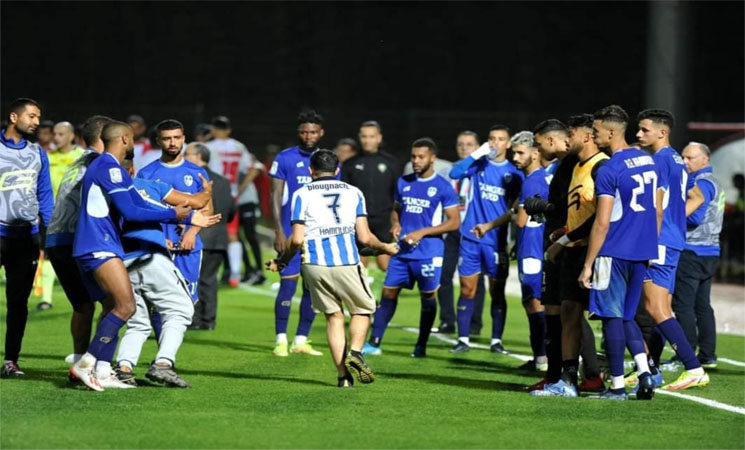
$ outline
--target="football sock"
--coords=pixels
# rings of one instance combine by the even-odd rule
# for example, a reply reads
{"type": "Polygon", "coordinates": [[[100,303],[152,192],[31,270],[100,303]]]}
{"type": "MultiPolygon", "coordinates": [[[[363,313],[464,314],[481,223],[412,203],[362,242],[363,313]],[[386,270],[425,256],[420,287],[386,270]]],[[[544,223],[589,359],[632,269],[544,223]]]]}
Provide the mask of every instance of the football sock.
{"type": "Polygon", "coordinates": [[[470,345],[470,339],[467,335],[466,337],[459,337],[458,340],[466,344],[466,345],[470,345]]]}
{"type": "Polygon", "coordinates": [[[300,305],[300,311],[298,327],[296,332],[296,336],[307,336],[309,333],[316,314],[312,307],[310,292],[304,285],[302,291],[302,295],[300,305]]]}
{"type": "Polygon", "coordinates": [[[457,318],[459,339],[468,337],[470,333],[470,326],[474,308],[474,303],[473,298],[467,298],[461,297],[458,299],[457,310],[457,318]]]}
{"type": "Polygon", "coordinates": [[[374,315],[374,320],[372,325],[371,342],[374,346],[379,346],[388,324],[395,312],[397,305],[397,300],[389,298],[383,297],[382,296],[379,308],[376,311],[374,315]]]}
{"type": "Polygon", "coordinates": [[[241,242],[229,242],[227,251],[230,268],[230,273],[232,278],[240,277],[240,272],[242,259],[243,246],[241,242]]]}
{"type": "Polygon", "coordinates": [[[296,335],[293,341],[293,344],[296,346],[300,346],[304,345],[307,341],[307,336],[303,335],[296,335]]]}
{"type": "Polygon", "coordinates": [[[98,378],[105,378],[109,376],[111,372],[111,365],[110,361],[105,361],[97,360],[95,366],[95,373],[98,378]]]}
{"type": "Polygon", "coordinates": [[[109,362],[113,359],[118,341],[118,332],[126,322],[111,312],[106,314],[99,324],[94,337],[87,351],[98,360],[109,362]]]}
{"type": "Polygon", "coordinates": [[[492,338],[501,339],[505,326],[507,311],[507,305],[503,285],[501,292],[498,288],[496,294],[492,301],[490,311],[493,325],[492,334],[492,338]]]}
{"type": "Polygon", "coordinates": [[[531,347],[534,357],[544,356],[546,355],[545,342],[545,312],[541,311],[536,313],[528,314],[530,342],[531,347]]]}
{"type": "Polygon", "coordinates": [[[278,333],[276,336],[275,344],[278,344],[283,342],[286,343],[288,342],[286,333],[278,333]]]}
{"type": "Polygon", "coordinates": [[[688,341],[678,321],[673,317],[658,324],[657,327],[667,340],[668,340],[687,370],[695,369],[701,367],[700,363],[688,341]]]}
{"type": "Polygon", "coordinates": [[[546,341],[545,345],[548,362],[548,368],[546,376],[548,382],[555,383],[560,377],[562,370],[562,360],[561,339],[562,329],[560,315],[546,315],[546,341]]]}
{"type": "Polygon", "coordinates": [[[593,330],[587,320],[583,317],[582,323],[581,346],[581,352],[580,352],[583,362],[585,378],[596,378],[600,375],[600,371],[595,342],[595,335],[593,330]]]}
{"type": "Polygon", "coordinates": [[[636,370],[638,375],[641,376],[644,374],[650,374],[651,372],[648,363],[648,355],[643,353],[633,355],[634,360],[636,364],[636,370]]]}
{"type": "Polygon", "coordinates": [[[492,338],[490,342],[490,345],[501,344],[502,342],[502,340],[497,338],[492,338]]]}
{"type": "Polygon", "coordinates": [[[437,302],[435,298],[421,298],[421,309],[418,341],[416,345],[421,346],[426,346],[436,317],[437,309],[437,302]]]}
{"type": "Polygon", "coordinates": [[[623,320],[624,330],[626,345],[636,364],[638,374],[649,373],[649,369],[643,337],[640,329],[637,323],[633,320],[623,320]]]}
{"type": "Polygon", "coordinates": [[[624,372],[625,334],[624,332],[623,319],[619,318],[603,318],[603,330],[605,338],[605,343],[610,372],[613,377],[619,377],[623,378],[624,372]]]}
{"type": "Polygon", "coordinates": [[[650,374],[655,375],[658,373],[658,369],[656,364],[652,356],[647,354],[648,358],[648,365],[650,369],[650,374]]]}
{"type": "Polygon", "coordinates": [[[275,302],[275,334],[286,333],[290,314],[292,299],[295,293],[298,281],[297,278],[292,279],[280,279],[280,285],[275,302]]]}
{"type": "Polygon", "coordinates": [[[652,331],[647,342],[651,359],[655,361],[655,366],[659,366],[661,357],[666,341],[665,337],[663,335],[658,326],[652,327],[652,331]]]}
{"type": "Polygon", "coordinates": [[[152,327],[155,335],[156,341],[160,342],[160,338],[162,329],[162,317],[158,311],[152,310],[150,318],[152,327]]]}
{"type": "Polygon", "coordinates": [[[578,371],[579,363],[579,359],[569,359],[562,362],[562,372],[561,379],[568,383],[572,385],[577,385],[578,371]]]}

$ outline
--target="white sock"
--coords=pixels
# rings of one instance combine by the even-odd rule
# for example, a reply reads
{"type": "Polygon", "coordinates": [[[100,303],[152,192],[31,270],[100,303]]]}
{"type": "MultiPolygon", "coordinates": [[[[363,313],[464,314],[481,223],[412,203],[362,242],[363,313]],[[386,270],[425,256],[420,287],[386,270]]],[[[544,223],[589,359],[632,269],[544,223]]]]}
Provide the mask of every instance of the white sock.
{"type": "Polygon", "coordinates": [[[276,335],[275,345],[276,344],[283,343],[287,343],[287,334],[285,333],[280,333],[276,335]]]}
{"type": "Polygon", "coordinates": [[[86,353],[82,355],[76,363],[79,367],[93,369],[96,362],[96,357],[91,354],[87,352],[86,353]]]}
{"type": "Polygon", "coordinates": [[[104,361],[96,361],[95,369],[97,378],[104,378],[109,376],[111,372],[111,366],[110,362],[104,361]]]}
{"type": "Polygon", "coordinates": [[[621,376],[612,376],[611,387],[613,389],[618,389],[625,388],[624,378],[622,374],[621,376]]]}
{"type": "Polygon", "coordinates": [[[535,358],[535,362],[539,364],[547,363],[547,356],[538,356],[535,358]]]}
{"type": "Polygon", "coordinates": [[[494,345],[499,343],[500,344],[502,343],[501,339],[496,338],[492,338],[491,340],[491,344],[489,345],[494,345]]]}
{"type": "Polygon", "coordinates": [[[83,356],[82,354],[78,354],[74,353],[73,356],[73,363],[77,363],[82,357],[83,356]]]}
{"type": "Polygon", "coordinates": [[[133,366],[132,366],[131,362],[124,360],[118,363],[119,368],[120,367],[126,367],[130,369],[131,370],[133,370],[133,366]]]}
{"type": "Polygon", "coordinates": [[[299,346],[305,344],[307,340],[307,336],[296,335],[294,339],[294,345],[299,346]]]}
{"type": "Polygon", "coordinates": [[[231,270],[231,277],[235,278],[240,277],[240,273],[242,260],[242,252],[243,248],[241,242],[230,242],[228,245],[228,258],[231,270]]]}
{"type": "Polygon", "coordinates": [[[641,353],[634,356],[634,360],[636,364],[637,368],[637,374],[640,375],[644,373],[651,373],[649,368],[647,355],[645,353],[641,353]]]}
{"type": "Polygon", "coordinates": [[[702,375],[705,373],[703,367],[699,367],[694,369],[688,370],[689,373],[693,375],[702,375]]]}
{"type": "Polygon", "coordinates": [[[459,337],[458,340],[468,345],[470,344],[470,338],[468,337],[459,337]]]}
{"type": "Polygon", "coordinates": [[[170,360],[163,358],[159,358],[155,360],[155,363],[159,365],[166,365],[170,367],[172,366],[172,364],[170,360]]]}

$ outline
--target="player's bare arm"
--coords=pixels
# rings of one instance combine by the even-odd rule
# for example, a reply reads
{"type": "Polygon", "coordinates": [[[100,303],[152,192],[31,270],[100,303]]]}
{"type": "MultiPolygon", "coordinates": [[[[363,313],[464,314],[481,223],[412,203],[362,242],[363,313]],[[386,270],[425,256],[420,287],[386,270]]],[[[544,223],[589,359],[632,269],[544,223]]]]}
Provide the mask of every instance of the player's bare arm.
{"type": "Polygon", "coordinates": [[[656,195],[655,203],[657,226],[657,233],[659,237],[661,231],[664,213],[663,203],[664,197],[664,189],[658,189],[656,195]]]}
{"type": "Polygon", "coordinates": [[[290,261],[300,249],[303,245],[305,238],[305,230],[306,228],[304,224],[293,224],[292,229],[292,233],[289,239],[286,240],[284,250],[279,257],[267,262],[266,265],[267,269],[277,272],[281,271],[290,261]]]}
{"type": "Polygon", "coordinates": [[[274,249],[280,254],[284,252],[286,239],[282,227],[282,200],[285,184],[284,180],[273,178],[272,181],[272,213],[275,224],[275,234],[274,249]]]}
{"type": "Polygon", "coordinates": [[[391,213],[391,228],[390,233],[392,234],[394,241],[398,241],[401,230],[400,219],[401,206],[398,202],[394,202],[393,209],[391,213]]]}
{"type": "Polygon", "coordinates": [[[255,168],[251,168],[246,175],[241,183],[238,188],[238,195],[242,194],[255,179],[261,174],[261,170],[255,168]]]}
{"type": "Polygon", "coordinates": [[[460,217],[458,207],[459,206],[455,205],[445,210],[446,220],[438,226],[422,228],[408,233],[402,238],[410,245],[414,246],[417,245],[420,240],[427,236],[436,236],[459,229],[460,223],[460,217]]]}
{"type": "Polygon", "coordinates": [[[355,224],[355,228],[357,240],[363,245],[384,254],[391,255],[398,253],[399,249],[398,245],[394,243],[381,243],[374,234],[370,231],[367,219],[366,217],[358,217],[355,224]]]}
{"type": "Polygon", "coordinates": [[[588,245],[588,249],[583,269],[579,277],[578,281],[583,288],[590,289],[591,287],[590,279],[591,279],[594,261],[598,254],[606,238],[609,229],[611,213],[613,208],[614,198],[606,195],[597,197],[597,206],[595,220],[591,231],[588,245]]]}
{"type": "MultiPolygon", "coordinates": [[[[508,210],[508,211],[498,218],[492,221],[485,223],[476,225],[471,231],[474,235],[480,239],[484,236],[491,230],[507,223],[512,219],[514,214],[512,210],[508,210]]],[[[527,222],[527,214],[524,216],[526,217],[525,222],[520,226],[518,221],[518,226],[521,227],[527,222]]],[[[524,209],[521,208],[523,212],[524,214],[524,209]]]]}

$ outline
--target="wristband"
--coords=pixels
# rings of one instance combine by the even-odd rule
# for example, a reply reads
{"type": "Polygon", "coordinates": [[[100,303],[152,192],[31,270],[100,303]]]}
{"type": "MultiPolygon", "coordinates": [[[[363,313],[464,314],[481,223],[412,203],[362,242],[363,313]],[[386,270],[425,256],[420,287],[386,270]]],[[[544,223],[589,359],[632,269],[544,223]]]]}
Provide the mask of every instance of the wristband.
{"type": "Polygon", "coordinates": [[[566,234],[563,235],[555,242],[563,246],[567,246],[568,244],[572,242],[568,237],[566,234]]]}

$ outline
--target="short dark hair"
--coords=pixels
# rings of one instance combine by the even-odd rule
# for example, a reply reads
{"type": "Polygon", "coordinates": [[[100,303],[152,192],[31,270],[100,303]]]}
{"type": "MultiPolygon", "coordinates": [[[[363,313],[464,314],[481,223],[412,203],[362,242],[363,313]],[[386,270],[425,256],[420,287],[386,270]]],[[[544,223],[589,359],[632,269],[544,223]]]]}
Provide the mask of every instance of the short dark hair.
{"type": "Polygon", "coordinates": [[[438,153],[438,149],[436,144],[431,138],[427,137],[423,137],[415,140],[412,144],[412,148],[427,147],[431,153],[436,154],[438,153]]]}
{"type": "Polygon", "coordinates": [[[132,114],[127,117],[126,122],[129,123],[137,123],[142,125],[146,125],[146,123],[144,119],[141,115],[136,114],[132,114]]]}
{"type": "MultiPolygon", "coordinates": [[[[339,163],[339,160],[336,154],[332,151],[325,149],[321,149],[312,153],[310,160],[311,168],[319,172],[323,172],[334,173],[338,167],[339,163]]],[[[309,123],[308,121],[303,123],[309,123]]]]}
{"type": "Polygon", "coordinates": [[[509,127],[503,124],[494,124],[489,128],[489,132],[494,131],[500,130],[504,131],[510,136],[512,135],[511,130],[509,127]]]}
{"type": "Polygon", "coordinates": [[[48,128],[53,129],[55,124],[54,123],[53,121],[49,120],[42,120],[37,128],[37,131],[42,128],[48,128]]]}
{"type": "Polygon", "coordinates": [[[226,130],[231,128],[232,127],[230,119],[226,116],[222,115],[213,118],[211,123],[214,128],[226,130]]]}
{"type": "Polygon", "coordinates": [[[306,123],[317,124],[323,127],[323,117],[314,110],[302,110],[298,116],[297,119],[298,126],[306,123]]]}
{"type": "Polygon", "coordinates": [[[568,134],[568,130],[566,125],[558,119],[548,119],[539,123],[534,127],[533,132],[534,135],[544,134],[557,131],[563,133],[568,134]]]}
{"type": "Polygon", "coordinates": [[[629,117],[625,110],[621,107],[617,105],[611,105],[601,109],[597,111],[593,114],[593,119],[598,120],[618,123],[623,125],[627,125],[629,121],[629,117]]]}
{"type": "Polygon", "coordinates": [[[367,127],[373,127],[377,128],[378,132],[382,133],[382,128],[378,121],[372,120],[367,120],[369,121],[364,121],[360,126],[360,128],[367,127]]]}
{"type": "Polygon", "coordinates": [[[109,117],[101,115],[95,115],[90,117],[81,125],[80,130],[81,135],[87,147],[89,147],[96,143],[99,139],[104,126],[114,120],[109,117]]]}
{"type": "Polygon", "coordinates": [[[179,129],[184,133],[185,129],[182,123],[174,119],[165,119],[157,124],[155,128],[156,130],[156,135],[159,136],[162,131],[179,129]]]}
{"type": "Polygon", "coordinates": [[[477,133],[473,131],[467,130],[463,130],[465,131],[461,131],[457,136],[457,137],[464,136],[470,136],[474,137],[478,144],[479,143],[481,142],[479,137],[477,133]]]}
{"type": "Polygon", "coordinates": [[[586,114],[581,114],[572,116],[567,119],[567,126],[570,128],[580,128],[580,127],[592,129],[593,125],[593,116],[590,114],[584,113],[586,114]]]}
{"type": "Polygon", "coordinates": [[[118,131],[123,129],[132,130],[128,123],[123,122],[114,120],[111,120],[102,127],[101,134],[101,138],[105,145],[119,137],[118,131]]]}
{"type": "Polygon", "coordinates": [[[359,151],[359,147],[357,143],[354,139],[350,138],[341,138],[337,143],[337,147],[338,147],[342,145],[348,145],[353,148],[355,152],[359,151]]]}
{"type": "Polygon", "coordinates": [[[26,106],[31,105],[36,107],[41,110],[42,109],[39,103],[34,100],[30,98],[21,97],[16,99],[12,101],[9,107],[9,111],[12,113],[21,114],[25,110],[26,106]]]}
{"type": "Polygon", "coordinates": [[[194,148],[199,156],[202,162],[209,163],[211,155],[209,148],[205,144],[198,142],[193,142],[188,145],[187,148],[190,146],[194,148]]]}
{"type": "Polygon", "coordinates": [[[666,110],[662,109],[654,109],[650,108],[642,111],[637,115],[637,122],[648,119],[655,123],[666,125],[669,129],[673,129],[675,122],[674,117],[672,113],[666,110]]]}

